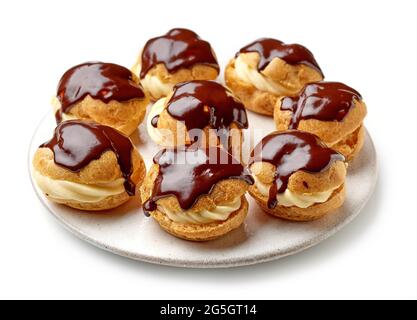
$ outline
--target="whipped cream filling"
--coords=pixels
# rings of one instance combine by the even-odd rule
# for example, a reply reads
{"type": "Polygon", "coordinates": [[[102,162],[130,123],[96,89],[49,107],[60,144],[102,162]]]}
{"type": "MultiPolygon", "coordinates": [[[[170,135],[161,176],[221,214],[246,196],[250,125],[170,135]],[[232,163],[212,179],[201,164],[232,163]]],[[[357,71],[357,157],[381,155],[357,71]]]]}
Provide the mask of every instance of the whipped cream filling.
{"type": "Polygon", "coordinates": [[[138,59],[136,63],[135,63],[131,69],[132,73],[133,73],[138,77],[140,77],[141,67],[141,63],[139,62],[140,60],[141,54],[140,54],[138,59]]]}
{"type": "Polygon", "coordinates": [[[276,95],[284,95],[288,91],[277,83],[263,75],[257,70],[256,66],[251,66],[246,63],[242,57],[245,54],[240,54],[235,60],[235,72],[238,78],[243,81],[251,84],[259,90],[269,92],[276,95]]]}
{"type": "Polygon", "coordinates": [[[89,184],[85,184],[62,180],[54,179],[43,175],[34,169],[32,175],[38,186],[42,191],[50,197],[57,200],[68,200],[86,203],[96,203],[110,196],[118,195],[125,192],[124,183],[125,179],[121,178],[114,181],[107,183],[89,184]]]}
{"type": "Polygon", "coordinates": [[[162,82],[157,76],[153,76],[148,74],[142,79],[141,78],[141,83],[145,90],[149,92],[154,99],[158,99],[162,97],[165,97],[169,95],[173,88],[173,85],[166,83],[162,82]]]}
{"type": "MultiPolygon", "coordinates": [[[[309,193],[300,194],[293,192],[287,188],[284,192],[277,195],[278,205],[288,207],[295,206],[301,208],[307,208],[317,203],[323,203],[327,201],[332,194],[334,190],[338,189],[340,186],[334,188],[326,191],[321,192],[309,193]]],[[[259,180],[256,176],[254,176],[255,184],[260,193],[264,196],[268,197],[271,185],[268,185],[261,182],[259,180]]]]}
{"type": "Polygon", "coordinates": [[[70,114],[64,113],[62,113],[61,116],[62,121],[74,120],[78,119],[78,118],[70,114]]]}
{"type": "Polygon", "coordinates": [[[178,212],[174,212],[168,208],[158,204],[158,210],[166,215],[170,219],[175,222],[179,223],[188,224],[207,224],[215,222],[223,221],[227,220],[232,213],[238,210],[241,206],[242,197],[238,197],[231,202],[231,203],[223,205],[218,205],[212,210],[205,210],[201,212],[192,212],[188,210],[178,212]]]}
{"type": "MultiPolygon", "coordinates": [[[[51,101],[51,104],[53,108],[54,115],[55,115],[57,111],[61,108],[61,106],[60,102],[56,96],[54,96],[51,101]]],[[[61,116],[62,121],[65,121],[78,119],[78,118],[71,114],[68,114],[63,112],[62,111],[61,116]]]]}
{"type": "Polygon", "coordinates": [[[159,115],[164,111],[165,105],[164,105],[167,98],[162,98],[158,100],[151,106],[151,108],[147,118],[147,131],[149,135],[154,142],[158,144],[163,144],[164,138],[164,137],[161,131],[157,128],[153,126],[151,122],[154,117],[159,115]]]}

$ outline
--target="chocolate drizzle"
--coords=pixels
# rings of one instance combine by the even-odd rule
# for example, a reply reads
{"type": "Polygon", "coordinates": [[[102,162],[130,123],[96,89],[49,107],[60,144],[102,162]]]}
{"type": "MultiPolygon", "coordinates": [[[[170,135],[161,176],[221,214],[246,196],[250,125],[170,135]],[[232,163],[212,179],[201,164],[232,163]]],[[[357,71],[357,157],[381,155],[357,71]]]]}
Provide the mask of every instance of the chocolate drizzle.
{"type": "Polygon", "coordinates": [[[250,165],[256,162],[266,162],[270,163],[276,167],[275,180],[269,192],[268,206],[270,209],[275,208],[278,203],[277,195],[284,192],[287,188],[288,182],[291,175],[299,170],[313,173],[322,172],[328,168],[334,161],[345,161],[344,156],[333,150],[325,146],[317,136],[303,131],[290,130],[285,132],[275,132],[267,136],[256,146],[251,155],[250,165]]]}
{"type": "Polygon", "coordinates": [[[243,104],[237,101],[225,87],[213,81],[198,80],[177,84],[174,88],[174,92],[167,105],[167,111],[175,119],[184,123],[188,131],[198,129],[195,136],[190,138],[196,141],[200,138],[199,134],[204,128],[208,126],[214,130],[215,128],[222,144],[227,150],[228,142],[230,135],[230,127],[233,122],[241,129],[248,128],[248,120],[246,110],[243,104]]]}
{"type": "Polygon", "coordinates": [[[260,60],[258,66],[258,70],[260,71],[264,70],[269,63],[275,58],[279,58],[291,65],[304,64],[316,70],[323,76],[322,72],[312,53],[304,46],[297,44],[286,44],[278,40],[270,38],[261,38],[242,48],[236,56],[241,53],[257,52],[260,56],[260,60]]]}
{"type": "Polygon", "coordinates": [[[157,128],[157,124],[160,116],[158,115],[154,116],[151,120],[151,125],[156,128],[157,128]]]}
{"type": "Polygon", "coordinates": [[[219,72],[219,66],[216,58],[209,43],[203,40],[194,32],[187,29],[177,28],[171,30],[165,35],[151,39],[146,43],[142,53],[140,77],[143,79],[150,69],[160,63],[164,64],[168,71],[172,73],[181,68],[189,68],[196,64],[205,64],[214,68],[219,72]]]}
{"type": "Polygon", "coordinates": [[[281,106],[281,110],[290,111],[292,112],[292,116],[289,129],[295,129],[298,127],[300,120],[315,119],[325,121],[342,121],[355,104],[355,100],[359,101],[362,99],[360,94],[355,90],[342,83],[336,82],[318,82],[316,83],[307,84],[297,97],[285,97],[282,101],[281,106]]]}
{"type": "Polygon", "coordinates": [[[62,113],[61,109],[58,109],[55,113],[55,119],[57,124],[61,123],[63,119],[62,117],[62,113]]]}
{"type": "Polygon", "coordinates": [[[95,123],[75,120],[63,122],[56,127],[53,138],[48,142],[41,145],[40,148],[48,148],[52,150],[54,154],[54,162],[58,165],[73,172],[78,172],[89,164],[94,160],[98,160],[104,152],[111,150],[116,154],[117,160],[125,181],[124,186],[127,193],[131,196],[135,194],[135,185],[130,178],[132,171],[132,154],[133,146],[129,138],[118,131],[110,127],[101,125],[95,123]]]}
{"type": "Polygon", "coordinates": [[[157,209],[156,201],[162,198],[173,196],[177,198],[181,208],[185,210],[189,209],[196,203],[200,196],[210,193],[215,184],[222,180],[229,179],[241,179],[245,181],[249,184],[253,184],[253,179],[247,169],[222,148],[212,147],[203,149],[191,147],[184,147],[186,148],[165,149],[159,152],[154,158],[154,163],[159,165],[159,170],[158,175],[155,181],[151,197],[144,203],[143,207],[145,212],[150,212],[157,209]]]}
{"type": "MultiPolygon", "coordinates": [[[[122,102],[134,99],[144,99],[144,94],[139,84],[134,81],[132,72],[126,68],[115,64],[98,62],[89,62],[75,66],[68,70],[62,77],[59,83],[57,91],[57,96],[61,106],[59,113],[67,113],[73,105],[82,100],[88,95],[95,99],[99,99],[106,103],[114,100],[122,102]]],[[[61,115],[56,115],[58,121],[61,115]]]]}

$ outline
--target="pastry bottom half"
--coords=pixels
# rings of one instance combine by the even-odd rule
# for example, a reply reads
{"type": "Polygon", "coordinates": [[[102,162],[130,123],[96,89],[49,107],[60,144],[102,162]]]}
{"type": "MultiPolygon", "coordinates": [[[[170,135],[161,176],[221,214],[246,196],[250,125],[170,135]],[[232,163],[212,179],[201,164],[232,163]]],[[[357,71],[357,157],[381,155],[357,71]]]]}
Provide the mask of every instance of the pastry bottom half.
{"type": "Polygon", "coordinates": [[[365,134],[365,129],[362,123],[357,129],[335,144],[330,146],[333,149],[337,151],[345,156],[347,161],[353,160],[358,154],[362,148],[364,144],[365,134]]]}
{"type": "Polygon", "coordinates": [[[158,210],[151,213],[152,217],[156,220],[163,229],[172,235],[182,239],[193,241],[204,241],[213,240],[220,237],[241,226],[245,219],[248,211],[248,203],[244,195],[242,197],[241,207],[236,211],[230,214],[229,218],[224,221],[215,222],[207,224],[184,224],[175,222],[168,218],[165,214],[158,210]]]}
{"type": "Polygon", "coordinates": [[[48,196],[50,195],[45,195],[48,199],[54,202],[65,205],[72,208],[80,210],[89,211],[101,211],[113,209],[121,205],[130,200],[131,197],[125,192],[115,195],[109,196],[97,202],[83,202],[71,200],[63,199],[58,199],[48,196]]]}
{"type": "Polygon", "coordinates": [[[294,221],[310,221],[319,219],[331,212],[342,206],[345,198],[345,186],[344,184],[335,190],[327,201],[323,203],[318,203],[311,206],[307,208],[300,208],[295,206],[287,207],[278,205],[272,209],[268,208],[267,201],[268,203],[268,197],[264,196],[257,190],[255,186],[251,186],[249,189],[249,192],[256,201],[263,211],[273,216],[284,219],[294,221]]]}

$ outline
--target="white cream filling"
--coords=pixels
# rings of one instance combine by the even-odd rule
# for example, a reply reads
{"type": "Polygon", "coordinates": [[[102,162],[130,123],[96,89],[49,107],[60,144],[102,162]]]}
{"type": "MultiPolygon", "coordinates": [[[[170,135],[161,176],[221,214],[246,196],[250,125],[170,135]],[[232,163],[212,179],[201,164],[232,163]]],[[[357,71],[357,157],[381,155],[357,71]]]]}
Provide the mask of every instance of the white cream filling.
{"type": "Polygon", "coordinates": [[[237,198],[230,203],[230,204],[218,206],[213,210],[205,210],[201,212],[197,213],[189,211],[173,212],[168,208],[158,205],[158,210],[168,216],[168,218],[175,222],[179,223],[188,224],[206,224],[214,222],[224,221],[229,218],[230,214],[238,210],[241,206],[241,197],[237,197],[237,198]]]}
{"type": "Polygon", "coordinates": [[[169,95],[173,88],[173,85],[166,83],[162,82],[157,76],[153,76],[148,74],[142,79],[141,78],[141,83],[145,90],[151,94],[151,95],[154,99],[158,99],[162,97],[165,97],[169,95]]]}
{"type": "Polygon", "coordinates": [[[242,57],[243,54],[240,54],[235,60],[235,70],[237,77],[243,81],[251,84],[259,90],[269,92],[276,95],[284,95],[289,90],[287,90],[272,80],[263,75],[258,71],[256,67],[253,67],[247,64],[242,57]]]}
{"type": "Polygon", "coordinates": [[[158,144],[163,144],[164,138],[160,130],[152,125],[151,121],[155,116],[159,116],[163,111],[165,107],[164,103],[165,105],[166,98],[162,98],[158,100],[151,106],[151,108],[147,118],[147,131],[149,135],[154,142],[158,144]]]}
{"type": "Polygon", "coordinates": [[[118,195],[125,192],[124,183],[125,179],[120,178],[112,182],[95,184],[85,184],[62,180],[53,179],[44,175],[40,174],[37,170],[33,170],[33,177],[40,189],[51,198],[58,200],[69,200],[87,203],[96,203],[110,196],[118,195]]]}
{"type": "MultiPolygon", "coordinates": [[[[57,97],[55,96],[54,96],[51,101],[51,102],[53,109],[54,115],[55,115],[57,111],[61,108],[61,105],[57,97]]],[[[73,115],[62,112],[61,115],[62,122],[63,121],[65,121],[79,119],[73,115]]]]}
{"type": "Polygon", "coordinates": [[[135,63],[131,69],[132,73],[133,73],[138,77],[140,77],[141,67],[141,63],[139,62],[141,59],[141,54],[140,54],[138,59],[136,63],[135,63]]]}
{"type": "MultiPolygon", "coordinates": [[[[295,206],[301,208],[307,208],[317,203],[323,203],[327,201],[335,190],[340,186],[326,191],[313,193],[298,194],[293,192],[287,188],[284,192],[277,195],[277,199],[280,206],[290,207],[295,206]]],[[[254,176],[255,184],[260,193],[264,196],[268,197],[271,185],[268,185],[261,182],[259,180],[256,176],[254,176]]]]}

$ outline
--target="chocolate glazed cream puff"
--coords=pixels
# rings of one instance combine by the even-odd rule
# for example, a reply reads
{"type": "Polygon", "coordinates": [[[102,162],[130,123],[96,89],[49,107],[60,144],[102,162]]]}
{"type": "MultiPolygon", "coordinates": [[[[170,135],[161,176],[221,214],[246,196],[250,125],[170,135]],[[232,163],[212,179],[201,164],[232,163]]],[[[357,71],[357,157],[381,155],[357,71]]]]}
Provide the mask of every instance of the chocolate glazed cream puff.
{"type": "Polygon", "coordinates": [[[186,29],[177,28],[171,30],[165,35],[151,39],[146,43],[136,63],[132,69],[134,73],[140,77],[142,85],[149,94],[152,100],[156,100],[169,94],[175,84],[186,81],[197,80],[212,80],[216,79],[219,73],[219,67],[215,53],[208,42],[203,40],[193,31],[186,29]]]}
{"type": "Polygon", "coordinates": [[[177,237],[194,241],[204,241],[217,238],[237,228],[243,223],[248,211],[248,204],[245,195],[249,185],[253,184],[253,180],[248,170],[244,168],[241,164],[222,148],[215,147],[205,148],[186,147],[186,148],[165,149],[159,152],[154,158],[154,163],[147,175],[141,189],[144,211],[152,216],[164,230],[177,237]]]}
{"type": "Polygon", "coordinates": [[[129,138],[113,128],[86,121],[70,120],[58,125],[51,140],[41,145],[34,155],[33,164],[33,178],[48,199],[77,209],[92,211],[111,209],[124,203],[134,196],[146,173],[145,165],[139,153],[132,144],[129,138]]]}
{"type": "Polygon", "coordinates": [[[363,121],[367,113],[367,109],[360,94],[355,90],[342,83],[336,82],[319,82],[306,85],[297,97],[285,97],[277,102],[274,113],[274,118],[276,126],[278,130],[294,129],[310,132],[318,136],[328,146],[344,155],[348,161],[352,160],[359,152],[363,145],[365,132],[363,121]]]}
{"type": "Polygon", "coordinates": [[[249,188],[250,193],[264,211],[279,218],[296,221],[306,221],[318,219],[342,205],[345,197],[345,189],[346,165],[344,156],[329,148],[314,135],[306,132],[292,130],[283,132],[275,132],[265,137],[253,150],[249,166],[255,181],[254,185],[249,188]]]}
{"type": "Polygon", "coordinates": [[[122,132],[127,135],[133,133],[144,118],[149,100],[145,95],[137,77],[129,70],[121,66],[115,64],[98,62],[89,62],[75,66],[68,70],[62,77],[59,83],[56,97],[53,101],[57,123],[67,120],[79,119],[86,120],[92,120],[98,123],[110,126],[122,132]]]}
{"type": "Polygon", "coordinates": [[[233,92],[244,104],[246,108],[255,112],[266,115],[272,116],[276,100],[284,96],[296,96],[306,83],[324,80],[324,76],[312,53],[306,48],[298,44],[286,44],[278,40],[269,38],[263,38],[257,40],[241,49],[229,63],[225,71],[225,80],[227,85],[233,92]]]}
{"type": "Polygon", "coordinates": [[[248,128],[248,121],[246,111],[242,103],[232,95],[230,91],[221,85],[213,81],[201,80],[196,80],[175,85],[172,93],[168,97],[159,99],[152,107],[148,116],[147,125],[148,132],[153,141],[160,145],[168,147],[187,145],[195,142],[202,146],[222,146],[229,151],[237,158],[241,159],[242,129],[248,128]]]}

